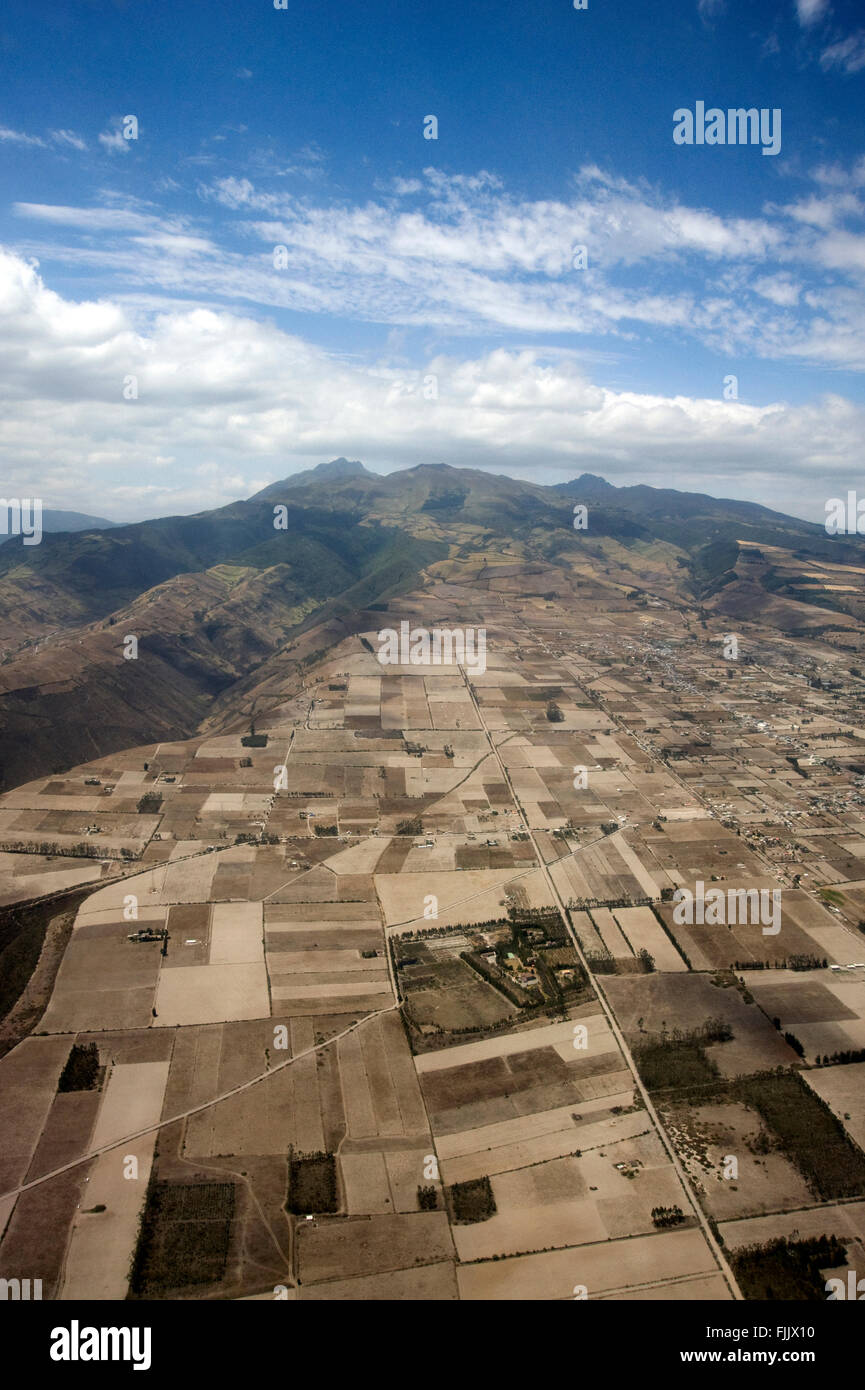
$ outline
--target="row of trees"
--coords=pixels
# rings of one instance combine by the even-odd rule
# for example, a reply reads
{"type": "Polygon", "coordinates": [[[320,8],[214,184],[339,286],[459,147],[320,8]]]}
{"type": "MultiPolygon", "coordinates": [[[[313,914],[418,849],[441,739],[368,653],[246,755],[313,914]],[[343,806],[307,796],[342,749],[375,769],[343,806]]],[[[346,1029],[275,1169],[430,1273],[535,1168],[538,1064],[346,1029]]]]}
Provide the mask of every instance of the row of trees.
{"type": "Polygon", "coordinates": [[[733,971],[750,970],[789,969],[793,971],[805,971],[813,969],[828,968],[828,959],[805,953],[799,953],[791,956],[772,960],[754,960],[746,962],[734,961],[732,967],[733,971]]]}
{"type": "Polygon", "coordinates": [[[55,842],[31,842],[7,840],[0,842],[0,851],[11,853],[26,853],[47,856],[51,856],[99,859],[113,859],[132,860],[138,857],[137,852],[125,846],[119,849],[88,841],[83,841],[68,845],[61,845],[55,842]]]}

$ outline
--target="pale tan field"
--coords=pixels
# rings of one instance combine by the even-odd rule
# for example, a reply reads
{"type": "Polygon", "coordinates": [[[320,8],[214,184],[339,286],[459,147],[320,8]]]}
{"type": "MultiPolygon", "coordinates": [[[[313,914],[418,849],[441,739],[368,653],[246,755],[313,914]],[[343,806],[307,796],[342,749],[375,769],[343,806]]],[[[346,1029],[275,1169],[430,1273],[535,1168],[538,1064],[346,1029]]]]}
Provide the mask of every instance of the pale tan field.
{"type": "MultiPolygon", "coordinates": [[[[582,1245],[606,1239],[606,1231],[593,1201],[573,1197],[562,1201],[499,1212],[483,1222],[465,1226],[455,1225],[453,1233],[458,1256],[462,1262],[488,1258],[494,1254],[507,1255],[546,1249],[582,1245]]],[[[498,1203],[498,1178],[492,1186],[498,1203]]]]}
{"type": "Polygon", "coordinates": [[[169,1069],[169,1062],[122,1063],[112,1066],[102,1098],[90,1143],[90,1150],[97,1150],[155,1122],[160,1118],[169,1069]]]}
{"type": "MultiPolygon", "coordinates": [[[[574,1137],[573,1106],[568,1105],[469,1130],[438,1136],[436,1140],[436,1151],[443,1162],[465,1157],[484,1154],[490,1157],[500,1148],[512,1146],[543,1136],[563,1132],[574,1137]]],[[[630,1104],[633,1092],[623,1092],[621,1096],[606,1097],[580,1103],[580,1113],[584,1118],[595,1111],[608,1109],[611,1104],[630,1104]]]]}
{"type": "Polygon", "coordinates": [[[267,977],[263,962],[196,966],[161,971],[157,987],[155,1008],[158,1013],[153,1026],[168,1027],[266,1017],[270,1014],[267,977]]]}
{"type": "Polygon", "coordinates": [[[209,965],[228,965],[263,962],[264,958],[262,915],[261,903],[239,903],[235,904],[215,904],[212,911],[209,965]]]}
{"type": "MultiPolygon", "coordinates": [[[[127,1293],[129,1268],[151,1171],[156,1131],[136,1139],[128,1140],[98,1158],[90,1173],[86,1197],[75,1217],[67,1253],[60,1299],[124,1299],[127,1293]],[[98,1205],[106,1207],[102,1212],[91,1210],[98,1205]]],[[[94,1150],[159,1120],[169,1069],[168,1062],[120,1064],[112,1068],[101,1103],[90,1145],[94,1150]]]]}
{"type": "Polygon", "coordinates": [[[805,1081],[829,1106],[839,1118],[850,1136],[859,1147],[865,1149],[865,1062],[860,1062],[821,1068],[803,1073],[805,1081]]]}
{"type": "MultiPolygon", "coordinates": [[[[637,882],[642,893],[651,898],[660,898],[659,884],[621,832],[617,832],[608,838],[607,844],[613,846],[637,882]]],[[[660,874],[661,885],[665,885],[668,881],[667,874],[660,874]]]]}
{"type": "Polygon", "coordinates": [[[311,1286],[304,1285],[297,1293],[301,1301],[441,1301],[456,1300],[458,1296],[454,1264],[450,1261],[408,1269],[347,1279],[332,1279],[325,1283],[311,1286]]]}
{"type": "Polygon", "coordinates": [[[616,958],[623,958],[630,957],[634,954],[629,943],[623,935],[610,909],[598,907],[590,910],[590,915],[609,954],[616,958]]]}
{"type": "Polygon", "coordinates": [[[525,900],[525,905],[533,909],[557,906],[541,870],[538,869],[519,876],[519,893],[525,900]]]}
{"type": "Polygon", "coordinates": [[[761,1244],[782,1237],[789,1239],[804,1239],[825,1234],[835,1234],[840,1238],[846,1237],[861,1241],[865,1238],[865,1201],[853,1201],[848,1203],[828,1204],[808,1210],[798,1210],[722,1223],[720,1229],[726,1244],[734,1250],[750,1244],[761,1244]]]}
{"type": "MultiPolygon", "coordinates": [[[[356,949],[333,949],[286,951],[270,953],[270,973],[273,980],[286,973],[304,975],[309,973],[338,972],[361,973],[376,976],[386,972],[381,959],[364,959],[356,949]]],[[[291,931],[287,926],[282,931],[291,931]]]]}
{"type": "Polygon", "coordinates": [[[396,1210],[391,1193],[385,1158],[381,1152],[341,1154],[340,1165],[345,1188],[347,1208],[350,1215],[392,1212],[396,1210]]]}
{"type": "Polygon", "coordinates": [[[685,1302],[730,1300],[731,1294],[723,1275],[719,1273],[714,1275],[674,1278],[662,1285],[644,1286],[640,1288],[599,1295],[599,1301],[614,1299],[618,1301],[685,1301],[685,1302]]]}
{"type": "Polygon", "coordinates": [[[687,1230],[661,1233],[620,1242],[599,1244],[461,1267],[457,1272],[460,1298],[475,1300],[569,1300],[575,1297],[574,1288],[585,1288],[589,1298],[655,1285],[678,1278],[715,1272],[714,1261],[701,1231],[687,1230]]]}
{"type": "Polygon", "coordinates": [[[745,973],[749,988],[770,1017],[780,1016],[783,1029],[792,1031],[802,1044],[809,1060],[835,1052],[865,1047],[865,971],[842,973],[828,969],[808,972],[781,970],[745,973]]]}
{"type": "Polygon", "coordinates": [[[249,793],[222,792],[209,794],[202,807],[202,815],[211,816],[221,812],[229,812],[243,815],[250,818],[261,815],[268,809],[269,797],[263,794],[249,793]]]}
{"type": "Polygon", "coordinates": [[[424,920],[425,896],[434,895],[438,900],[438,925],[479,922],[505,915],[502,906],[507,882],[515,876],[512,869],[500,870],[467,870],[444,873],[427,872],[409,875],[397,874],[376,874],[375,883],[387,925],[414,923],[418,919],[424,920]]]}
{"type": "MultiPolygon", "coordinates": [[[[302,1001],[319,998],[323,1001],[378,995],[392,997],[390,982],[386,972],[380,972],[380,979],[368,978],[358,982],[354,981],[322,984],[295,983],[280,985],[273,985],[271,990],[273,998],[282,1002],[294,1000],[302,1001]]],[[[365,972],[368,976],[379,972],[365,972]]]]}
{"type": "MultiPolygon", "coordinates": [[[[564,1046],[569,1060],[573,1060],[577,1053],[573,1048],[575,1024],[568,1022],[545,1025],[516,1034],[499,1036],[474,1043],[468,1043],[437,1052],[424,1054],[414,1060],[420,1074],[495,1057],[550,1047],[564,1046]]],[[[589,1050],[611,1050],[607,1045],[607,1039],[616,1047],[604,1014],[598,1013],[580,1017],[579,1024],[587,1029],[589,1050]]]]}
{"type": "Polygon", "coordinates": [[[90,860],[67,859],[68,867],[42,873],[26,871],[40,862],[39,857],[28,854],[0,854],[0,907],[53,892],[69,889],[90,882],[99,883],[103,871],[90,860]]]}
{"type": "Polygon", "coordinates": [[[563,765],[554,748],[543,744],[533,744],[525,737],[516,737],[502,747],[502,761],[510,773],[522,768],[535,769],[551,768],[558,769],[563,765]]]}
{"type": "Polygon", "coordinates": [[[204,902],[209,900],[212,881],[218,862],[226,862],[234,851],[229,850],[219,853],[205,853],[182,862],[170,861],[156,868],[137,873],[130,879],[114,883],[99,890],[88,898],[79,915],[80,922],[89,920],[93,914],[108,908],[116,909],[118,917],[122,912],[125,898],[132,893],[136,898],[140,908],[153,908],[175,903],[204,902]]]}
{"type": "Polygon", "coordinates": [[[338,874],[364,874],[373,872],[379,860],[391,842],[391,836],[370,837],[336,853],[327,860],[329,870],[338,874]]]}
{"type": "MultiPolygon", "coordinates": [[[[122,909],[118,907],[101,907],[91,910],[92,896],[87,901],[78,912],[75,922],[75,929],[85,926],[119,923],[122,918],[122,909]]],[[[130,918],[126,927],[127,934],[144,926],[162,927],[167,924],[168,912],[167,907],[145,906],[140,904],[135,907],[135,916],[130,918]]],[[[134,884],[129,886],[131,891],[134,884]]]]}
{"type": "Polygon", "coordinates": [[[646,1127],[645,1117],[638,1113],[602,1119],[593,1124],[570,1125],[516,1142],[501,1144],[490,1150],[470,1153],[442,1161],[442,1176],[447,1183],[467,1181],[485,1175],[501,1174],[575,1154],[577,1150],[585,1152],[605,1146],[614,1146],[631,1137],[643,1133],[646,1127]]]}
{"type": "Polygon", "coordinates": [[[431,1138],[427,1134],[426,1141],[419,1147],[415,1146],[396,1149],[391,1147],[391,1140],[384,1156],[393,1204],[393,1210],[400,1212],[412,1212],[418,1209],[417,1189],[419,1185],[431,1185],[435,1181],[426,1172],[429,1158],[435,1154],[431,1138]]]}
{"type": "Polygon", "coordinates": [[[120,1150],[103,1155],[94,1162],[86,1189],[86,1206],[76,1212],[67,1249],[64,1280],[58,1296],[61,1300],[123,1300],[127,1294],[130,1261],[135,1248],[140,1215],[143,1207],[152,1166],[156,1137],[155,1133],[137,1140],[129,1148],[129,1155],[121,1157],[120,1150]],[[125,1178],[123,1167],[133,1155],[138,1163],[138,1178],[125,1178]],[[98,1212],[91,1209],[97,1205],[105,1205],[106,1211],[98,1212]]]}
{"type": "Polygon", "coordinates": [[[22,1180],[28,1169],[56,1092],[57,1080],[70,1051],[72,1039],[59,1037],[27,1038],[0,1060],[0,1132],[3,1142],[0,1158],[0,1192],[5,1192],[22,1180]]]}
{"type": "Polygon", "coordinates": [[[633,908],[615,908],[614,916],[626,935],[636,953],[645,948],[653,958],[657,971],[686,971],[688,967],[660,925],[649,907],[642,906],[633,908]]]}

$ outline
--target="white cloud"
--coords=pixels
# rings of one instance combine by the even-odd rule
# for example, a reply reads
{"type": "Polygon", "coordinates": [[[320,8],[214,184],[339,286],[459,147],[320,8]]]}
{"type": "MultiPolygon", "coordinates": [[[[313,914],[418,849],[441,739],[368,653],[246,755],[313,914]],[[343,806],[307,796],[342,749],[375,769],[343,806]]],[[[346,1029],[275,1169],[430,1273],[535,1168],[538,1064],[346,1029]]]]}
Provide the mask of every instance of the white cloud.
{"type": "Polygon", "coordinates": [[[251,202],[255,193],[254,187],[250,180],[246,178],[238,179],[234,177],[227,177],[217,180],[210,188],[202,186],[201,191],[203,196],[212,196],[219,202],[228,207],[234,209],[247,205],[251,202]]]}
{"type": "Polygon", "coordinates": [[[830,268],[842,270],[857,269],[865,274],[865,236],[857,235],[841,230],[834,230],[819,243],[818,254],[822,265],[830,268]]]}
{"type": "Polygon", "coordinates": [[[86,208],[18,202],[12,206],[17,215],[60,226],[76,227],[86,231],[141,231],[157,227],[159,223],[155,217],[127,209],[95,207],[86,208]]]}
{"type": "Polygon", "coordinates": [[[63,145],[67,145],[79,151],[85,151],[87,148],[86,142],[78,135],[74,132],[69,130],[62,129],[51,131],[51,137],[54,142],[63,145]]]}
{"type": "Polygon", "coordinates": [[[754,282],[754,288],[757,293],[780,307],[792,307],[798,303],[801,287],[782,275],[761,277],[754,282]]]}
{"type": "Polygon", "coordinates": [[[804,28],[815,24],[825,17],[829,10],[828,0],[796,0],[796,11],[799,22],[804,28]]]}
{"type": "Polygon", "coordinates": [[[135,244],[147,250],[170,254],[176,257],[184,257],[192,254],[203,253],[208,254],[216,250],[212,242],[205,238],[173,233],[165,231],[154,231],[152,233],[134,238],[135,244]]]}
{"type": "Polygon", "coordinates": [[[129,152],[130,141],[124,138],[119,120],[115,120],[109,129],[100,133],[98,139],[103,148],[112,154],[129,152]]]}
{"type": "Polygon", "coordinates": [[[825,70],[839,68],[849,75],[862,71],[865,66],[865,29],[860,31],[827,47],[821,54],[820,59],[821,67],[825,70]]]}
{"type": "Polygon", "coordinates": [[[835,225],[841,220],[848,217],[860,217],[863,213],[863,205],[860,199],[850,193],[821,196],[812,195],[784,208],[783,212],[798,222],[825,230],[835,225]]]}
{"type": "Polygon", "coordinates": [[[5,487],[45,498],[47,503],[123,518],[205,508],[252,490],[260,482],[342,453],[382,470],[426,462],[482,467],[553,480],[589,469],[616,480],[703,490],[764,499],[777,496],[779,475],[784,479],[784,507],[821,517],[824,500],[860,475],[865,410],[835,394],[801,406],[724,401],[720,373],[717,399],[614,390],[589,379],[572,354],[498,349],[475,356],[434,356],[413,372],[385,363],[364,369],[265,323],[208,308],[156,313],[136,330],[123,308],[111,302],[72,302],[48,289],[32,265],[0,252],[0,449],[5,487]],[[432,372],[438,379],[438,400],[425,399],[422,379],[432,372]],[[131,375],[137,379],[138,399],[124,400],[123,385],[131,375]]]}
{"type": "Polygon", "coordinates": [[[460,337],[482,334],[501,342],[509,335],[560,335],[631,340],[669,333],[720,351],[865,369],[865,322],[860,301],[865,275],[865,201],[855,190],[865,185],[865,159],[846,169],[825,165],[813,173],[811,190],[788,204],[767,204],[759,217],[726,216],[588,166],[581,171],[570,196],[553,201],[514,198],[488,173],[452,178],[429,168],[421,179],[380,190],[376,199],[353,203],[289,196],[280,185],[260,190],[249,177],[228,177],[200,187],[201,217],[164,217],[150,205],[105,194],[99,207],[76,208],[16,203],[17,214],[42,224],[46,236],[18,244],[27,253],[115,279],[124,296],[240,303],[460,337]],[[587,268],[573,265],[577,246],[587,248],[587,268]],[[68,229],[64,237],[50,236],[51,225],[68,229]]]}
{"type": "Polygon", "coordinates": [[[5,127],[0,126],[0,142],[14,143],[34,146],[45,147],[45,142],[40,137],[34,136],[5,127]]]}
{"type": "Polygon", "coordinates": [[[824,187],[840,187],[847,188],[851,186],[860,187],[865,186],[865,156],[862,156],[850,166],[846,167],[838,163],[816,166],[811,175],[815,182],[824,187]]]}

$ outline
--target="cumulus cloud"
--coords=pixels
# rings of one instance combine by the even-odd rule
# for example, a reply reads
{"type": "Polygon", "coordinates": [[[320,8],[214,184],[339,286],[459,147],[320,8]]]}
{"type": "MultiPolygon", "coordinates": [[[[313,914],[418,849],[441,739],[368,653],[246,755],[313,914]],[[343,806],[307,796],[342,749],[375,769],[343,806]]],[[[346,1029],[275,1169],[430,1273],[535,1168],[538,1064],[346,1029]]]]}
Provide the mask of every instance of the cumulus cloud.
{"type": "Polygon", "coordinates": [[[98,137],[99,142],[106,151],[111,154],[125,154],[129,152],[130,141],[124,137],[121,118],[114,117],[108,129],[100,133],[98,137]]]}
{"type": "Polygon", "coordinates": [[[816,166],[812,176],[817,184],[826,187],[847,187],[851,186],[860,187],[865,186],[865,156],[861,156],[851,167],[846,167],[839,163],[816,166]]]}
{"type": "Polygon", "coordinates": [[[780,307],[792,307],[798,303],[801,287],[782,275],[760,277],[754,283],[754,289],[757,293],[780,307]]]}
{"type": "Polygon", "coordinates": [[[851,193],[818,196],[813,194],[783,209],[784,213],[795,221],[826,230],[849,217],[861,218],[863,211],[863,205],[860,199],[851,193]]]}
{"type": "Polygon", "coordinates": [[[439,355],[411,371],[387,362],[362,368],[265,322],[199,307],[152,313],[147,326],[133,325],[124,307],[109,301],[70,301],[47,287],[35,266],[8,252],[0,253],[0,434],[6,491],[41,496],[47,503],[126,519],[218,505],[304,466],[344,453],[380,470],[439,461],[555,481],[589,469],[618,482],[640,481],[758,499],[773,494],[772,480],[784,471],[784,507],[822,518],[824,499],[858,476],[865,411],[837,394],[803,406],[747,404],[716,399],[615,390],[591,380],[572,353],[498,349],[475,355],[439,355]]]}

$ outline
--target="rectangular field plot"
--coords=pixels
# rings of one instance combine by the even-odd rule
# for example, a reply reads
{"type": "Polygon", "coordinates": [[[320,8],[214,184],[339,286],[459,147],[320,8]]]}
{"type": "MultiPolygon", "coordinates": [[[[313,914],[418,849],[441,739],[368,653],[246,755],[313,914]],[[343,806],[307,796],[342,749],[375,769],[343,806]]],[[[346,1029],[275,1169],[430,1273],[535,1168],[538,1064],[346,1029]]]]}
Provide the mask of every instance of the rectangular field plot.
{"type": "Polygon", "coordinates": [[[630,908],[615,908],[613,914],[636,955],[643,948],[653,957],[657,971],[686,971],[688,967],[682,957],[666,934],[649,906],[630,908]]]}
{"type": "Polygon", "coordinates": [[[385,1272],[441,1263],[453,1258],[453,1247],[446,1214],[442,1212],[419,1213],[402,1215],[377,1215],[332,1223],[316,1224],[314,1228],[302,1227],[298,1234],[301,1278],[304,1285],[354,1276],[378,1275],[385,1272]]]}
{"type": "Polygon", "coordinates": [[[159,941],[132,943],[127,938],[133,924],[118,922],[80,926],[74,932],[60,967],[52,996],[41,1025],[48,1032],[69,1032],[146,1027],[150,1021],[161,958],[159,941]]]}
{"type": "Polygon", "coordinates": [[[837,1116],[842,1119],[848,1134],[861,1149],[865,1150],[865,1062],[825,1067],[805,1073],[804,1078],[808,1084],[830,1107],[837,1116]]]}
{"type": "MultiPolygon", "coordinates": [[[[629,1091],[629,1077],[618,1049],[602,1017],[589,1015],[582,1026],[589,1028],[588,1048],[574,1049],[573,1025],[552,1025],[523,1033],[419,1056],[415,1059],[434,1133],[449,1137],[461,1131],[496,1126],[518,1118],[570,1106],[577,1115],[583,1103],[629,1091]]],[[[559,1156],[577,1147],[566,1122],[557,1132],[544,1132],[486,1155],[487,1172],[559,1156]]],[[[480,1161],[466,1157],[455,1162],[461,1174],[480,1161]]],[[[449,1177],[454,1180],[452,1160],[449,1177]]]]}
{"type": "Polygon", "coordinates": [[[119,1140],[121,1146],[98,1157],[92,1169],[87,1191],[87,1206],[77,1211],[66,1259],[61,1299],[123,1299],[127,1296],[130,1261],[135,1248],[140,1214],[146,1197],[156,1138],[156,1130],[136,1139],[123,1138],[159,1120],[169,1068],[168,1062],[148,1062],[117,1065],[111,1072],[90,1143],[94,1149],[119,1140]],[[138,1164],[138,1180],[127,1180],[125,1170],[130,1155],[134,1155],[138,1164]]]}
{"type": "Polygon", "coordinates": [[[298,1292],[301,1301],[452,1301],[458,1298],[454,1264],[449,1261],[390,1272],[345,1279],[332,1279],[325,1283],[310,1286],[304,1285],[298,1292]]]}
{"type": "Polygon", "coordinates": [[[154,1026],[165,1027],[267,1017],[271,1011],[266,971],[263,962],[230,965],[226,964],[191,966],[181,970],[163,970],[160,975],[156,997],[154,1026]]]}
{"type": "Polygon", "coordinates": [[[209,964],[214,965],[259,962],[264,960],[263,942],[262,907],[260,903],[217,904],[213,906],[211,931],[209,964]]]}
{"type": "Polygon", "coordinates": [[[573,1300],[575,1286],[585,1287],[588,1298],[625,1292],[629,1289],[649,1290],[687,1276],[716,1273],[714,1259],[701,1232],[696,1230],[659,1233],[626,1241],[581,1246],[576,1248],[459,1267],[457,1274],[461,1298],[473,1300],[573,1300]]]}

